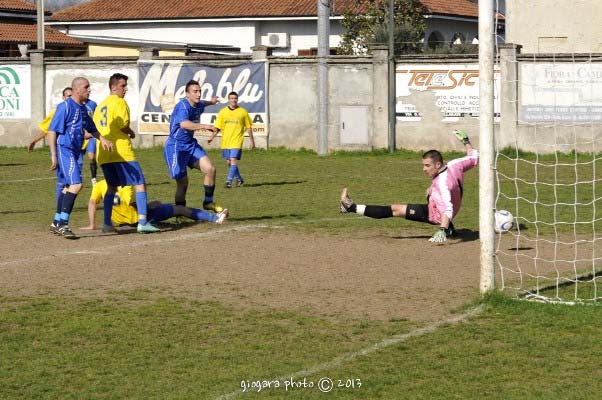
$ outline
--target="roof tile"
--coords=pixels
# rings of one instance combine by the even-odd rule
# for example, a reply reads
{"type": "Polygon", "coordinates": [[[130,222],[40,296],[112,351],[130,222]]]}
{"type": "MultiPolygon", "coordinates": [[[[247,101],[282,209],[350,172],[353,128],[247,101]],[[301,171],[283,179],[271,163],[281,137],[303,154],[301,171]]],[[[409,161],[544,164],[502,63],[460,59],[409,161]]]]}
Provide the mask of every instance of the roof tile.
{"type": "Polygon", "coordinates": [[[37,9],[35,5],[24,0],[0,0],[0,10],[28,11],[32,11],[35,13],[37,9]]]}
{"type": "MultiPolygon", "coordinates": [[[[0,23],[0,43],[28,43],[33,44],[37,43],[37,25],[33,24],[29,25],[23,24],[0,23]]],[[[81,45],[84,44],[80,41],[70,37],[50,27],[45,27],[45,34],[44,36],[46,44],[77,45],[81,45]]]]}
{"type": "MultiPolygon", "coordinates": [[[[78,21],[123,20],[172,19],[244,17],[317,16],[317,4],[315,0],[232,0],[228,1],[218,0],[173,0],[169,1],[161,0],[93,0],[58,11],[52,15],[51,20],[56,21],[78,21]]],[[[447,14],[478,17],[477,5],[469,0],[420,0],[433,14],[447,14]]],[[[353,0],[338,0],[330,2],[335,15],[341,15],[346,9],[357,8],[357,2],[353,0]]]]}

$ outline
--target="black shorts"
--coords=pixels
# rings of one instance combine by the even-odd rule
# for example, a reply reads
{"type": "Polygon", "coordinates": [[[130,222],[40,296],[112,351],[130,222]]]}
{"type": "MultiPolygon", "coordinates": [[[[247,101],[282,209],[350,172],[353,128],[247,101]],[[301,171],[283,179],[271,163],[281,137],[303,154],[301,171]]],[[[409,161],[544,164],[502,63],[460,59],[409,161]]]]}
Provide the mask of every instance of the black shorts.
{"type": "Polygon", "coordinates": [[[428,204],[408,204],[406,211],[406,219],[414,221],[427,223],[432,224],[429,220],[429,215],[428,204]]]}

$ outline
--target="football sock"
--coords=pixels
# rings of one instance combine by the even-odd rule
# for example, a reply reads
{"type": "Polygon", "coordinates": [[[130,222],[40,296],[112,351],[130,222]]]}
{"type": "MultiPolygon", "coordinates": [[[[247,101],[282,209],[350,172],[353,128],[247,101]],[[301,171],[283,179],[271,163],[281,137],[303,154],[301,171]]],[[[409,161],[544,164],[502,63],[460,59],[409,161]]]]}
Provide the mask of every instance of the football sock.
{"type": "Polygon", "coordinates": [[[91,160],[89,164],[90,165],[91,177],[95,179],[97,176],[97,163],[95,160],[91,160]]]}
{"type": "Polygon", "coordinates": [[[216,219],[217,221],[217,216],[206,211],[199,209],[193,208],[191,209],[192,213],[190,218],[197,221],[204,221],[215,222],[216,219]]]}
{"type": "Polygon", "coordinates": [[[67,191],[63,196],[60,219],[62,225],[68,224],[71,212],[72,212],[74,204],[77,194],[72,193],[67,191]]]}
{"type": "Polygon", "coordinates": [[[111,226],[112,224],[111,219],[112,213],[112,209],[114,201],[115,193],[111,194],[107,193],[104,198],[103,201],[104,212],[103,223],[104,225],[111,226]]]}
{"type": "Polygon", "coordinates": [[[147,215],[147,195],[146,191],[142,192],[136,192],[136,204],[139,217],[139,224],[144,225],[147,223],[146,217],[147,215]]]}
{"type": "MultiPolygon", "coordinates": [[[[62,187],[61,185],[61,190],[57,195],[57,199],[56,210],[53,223],[58,224],[60,221],[60,216],[61,214],[63,197],[64,195],[62,191],[62,187]]],[[[57,187],[58,189],[58,184],[57,187]]]]}
{"type": "Polygon", "coordinates": [[[393,213],[391,207],[392,206],[377,206],[367,205],[365,206],[357,206],[358,211],[357,212],[362,215],[372,218],[380,219],[383,218],[388,218],[393,217],[393,213]],[[362,207],[361,211],[360,207],[362,207]]]}
{"type": "Polygon", "coordinates": [[[204,204],[213,202],[213,198],[215,187],[215,185],[204,185],[205,197],[204,204]]]}
{"type": "Polygon", "coordinates": [[[239,170],[238,165],[235,165],[235,172],[234,177],[240,182],[244,181],[243,180],[240,174],[239,170]]]}
{"type": "Polygon", "coordinates": [[[230,165],[229,170],[228,176],[227,178],[227,182],[232,182],[233,178],[236,176],[237,172],[237,166],[235,165],[230,165]]]}

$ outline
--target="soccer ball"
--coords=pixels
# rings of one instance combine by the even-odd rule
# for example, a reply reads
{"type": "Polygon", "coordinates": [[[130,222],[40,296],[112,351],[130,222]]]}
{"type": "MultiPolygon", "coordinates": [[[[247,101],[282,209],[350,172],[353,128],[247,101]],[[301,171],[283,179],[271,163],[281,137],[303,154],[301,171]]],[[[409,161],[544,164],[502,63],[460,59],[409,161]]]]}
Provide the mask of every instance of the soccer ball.
{"type": "Polygon", "coordinates": [[[496,233],[500,233],[506,232],[512,229],[514,225],[514,217],[509,211],[505,210],[496,210],[494,217],[494,229],[496,233]]]}

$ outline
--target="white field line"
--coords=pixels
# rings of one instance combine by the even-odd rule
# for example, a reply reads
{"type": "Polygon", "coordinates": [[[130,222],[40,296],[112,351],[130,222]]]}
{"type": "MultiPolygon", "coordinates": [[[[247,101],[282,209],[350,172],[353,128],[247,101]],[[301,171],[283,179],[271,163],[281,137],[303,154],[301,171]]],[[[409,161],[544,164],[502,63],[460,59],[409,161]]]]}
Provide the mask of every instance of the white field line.
{"type": "Polygon", "coordinates": [[[51,176],[47,177],[41,177],[25,179],[9,180],[4,180],[0,181],[0,184],[18,183],[29,182],[47,180],[56,180],[56,176],[51,176]]]}
{"type": "Polygon", "coordinates": [[[108,250],[116,250],[120,249],[142,247],[151,244],[159,245],[165,243],[202,238],[226,232],[235,232],[239,231],[244,232],[254,231],[269,227],[265,224],[252,224],[254,225],[235,226],[235,225],[217,228],[208,231],[176,235],[172,237],[166,237],[160,233],[156,233],[151,235],[144,235],[144,237],[153,237],[154,239],[127,242],[123,242],[113,245],[99,247],[98,250],[91,248],[84,250],[70,250],[60,251],[50,255],[19,259],[2,262],[0,262],[0,267],[19,264],[28,264],[35,261],[36,262],[46,260],[56,260],[57,257],[68,257],[72,255],[91,254],[95,254],[101,252],[104,254],[108,250]]]}
{"type": "MultiPolygon", "coordinates": [[[[350,353],[339,356],[330,361],[315,365],[306,370],[303,370],[276,378],[263,378],[267,381],[276,381],[283,382],[289,380],[297,380],[339,367],[344,364],[354,360],[359,357],[370,355],[386,348],[406,341],[412,338],[421,336],[435,331],[439,328],[445,325],[456,324],[465,321],[481,312],[485,306],[481,304],[463,314],[436,321],[423,327],[415,329],[407,333],[397,335],[355,352],[350,353]]],[[[240,388],[239,390],[217,397],[217,400],[227,400],[248,393],[256,393],[256,390],[248,389],[245,393],[240,388]]]]}
{"type": "Polygon", "coordinates": [[[117,250],[127,248],[133,248],[145,246],[152,244],[161,245],[159,244],[186,240],[197,239],[227,232],[250,232],[268,228],[271,229],[282,229],[288,224],[300,224],[329,221],[338,221],[342,218],[322,218],[322,219],[291,221],[286,224],[279,223],[274,225],[270,224],[229,225],[203,232],[188,233],[175,235],[171,237],[166,237],[160,233],[145,236],[148,240],[135,241],[115,244],[101,247],[97,249],[91,248],[84,250],[66,250],[44,256],[31,257],[0,262],[0,268],[11,265],[26,264],[48,260],[56,260],[57,257],[68,257],[72,255],[93,254],[105,253],[108,250],[117,250]]]}

